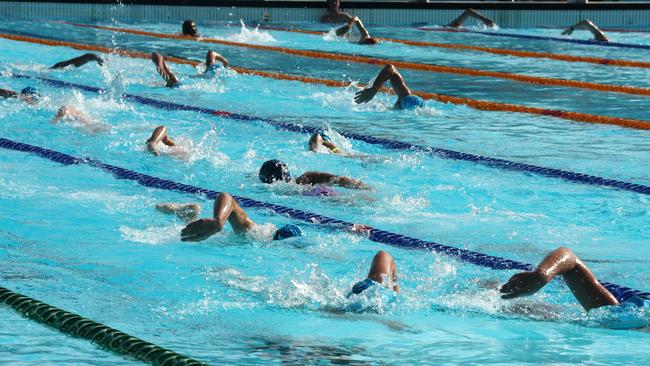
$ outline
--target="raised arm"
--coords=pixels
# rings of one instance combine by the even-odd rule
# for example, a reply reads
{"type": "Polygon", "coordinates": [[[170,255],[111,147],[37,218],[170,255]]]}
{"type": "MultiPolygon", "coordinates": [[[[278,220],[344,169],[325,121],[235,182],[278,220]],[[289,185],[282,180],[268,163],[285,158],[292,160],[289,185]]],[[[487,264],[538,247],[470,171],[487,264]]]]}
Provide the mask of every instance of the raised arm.
{"type": "Polygon", "coordinates": [[[225,192],[221,192],[215,200],[213,210],[213,218],[200,219],[187,225],[181,232],[181,241],[201,241],[206,239],[222,230],[226,222],[230,223],[235,233],[242,234],[248,230],[256,224],[251,220],[233,197],[229,194],[225,192]]]}
{"type": "Polygon", "coordinates": [[[228,61],[225,57],[218,53],[214,51],[211,50],[207,52],[206,57],[206,68],[208,68],[217,62],[221,62],[224,66],[228,66],[229,62],[228,61]]]}
{"type": "Polygon", "coordinates": [[[480,21],[486,25],[486,26],[491,27],[495,26],[495,22],[491,19],[481,14],[477,11],[473,9],[468,9],[446,26],[451,27],[459,27],[470,17],[474,18],[480,21]]]}
{"type": "Polygon", "coordinates": [[[376,94],[383,86],[385,82],[389,80],[391,81],[391,85],[399,100],[411,94],[410,90],[403,79],[401,75],[394,66],[389,64],[384,67],[378,75],[370,87],[356,93],[355,98],[355,103],[366,103],[373,99],[376,94]]]}
{"type": "Polygon", "coordinates": [[[166,87],[173,87],[179,83],[179,79],[175,75],[168,67],[163,58],[159,53],[153,52],[151,56],[152,61],[155,65],[157,71],[166,82],[166,87]]]}
{"type": "Polygon", "coordinates": [[[570,249],[562,247],[551,252],[540,262],[535,271],[518,273],[511,277],[501,288],[502,298],[507,299],[532,295],[541,289],[557,275],[561,274],[574,295],[586,311],[591,309],[609,305],[617,305],[618,301],[608,290],[601,285],[593,274],[585,265],[570,249]]]}
{"type": "Polygon", "coordinates": [[[169,137],[165,126],[159,126],[154,129],[150,138],[146,141],[147,150],[154,155],[158,156],[160,154],[156,146],[161,142],[168,146],[175,146],[174,142],[169,137]]]}
{"type": "Polygon", "coordinates": [[[102,58],[95,54],[91,53],[88,53],[83,55],[64,61],[58,63],[49,68],[52,69],[58,69],[66,67],[70,65],[77,67],[79,67],[89,62],[93,61],[97,62],[98,65],[102,66],[104,61],[102,58]]]}
{"type": "Polygon", "coordinates": [[[579,29],[587,30],[591,32],[597,41],[605,42],[609,42],[609,40],[606,36],[594,23],[589,20],[585,19],[566,29],[562,33],[562,35],[570,35],[574,30],[579,29]]]}
{"type": "Polygon", "coordinates": [[[335,31],[335,33],[338,37],[343,36],[349,32],[352,26],[356,21],[358,18],[355,16],[349,19],[345,25],[339,28],[335,31]]]}

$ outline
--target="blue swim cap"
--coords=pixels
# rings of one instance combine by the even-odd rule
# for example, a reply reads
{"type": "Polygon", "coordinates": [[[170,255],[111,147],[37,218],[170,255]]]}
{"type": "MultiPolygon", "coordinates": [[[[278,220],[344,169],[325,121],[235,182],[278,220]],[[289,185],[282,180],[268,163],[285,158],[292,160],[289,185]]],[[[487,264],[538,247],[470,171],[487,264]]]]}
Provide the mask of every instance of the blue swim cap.
{"type": "Polygon", "coordinates": [[[273,240],[281,240],[289,238],[296,236],[302,236],[303,234],[302,230],[296,225],[290,224],[288,224],[282,227],[283,228],[278,229],[274,235],[273,240]]]}
{"type": "Polygon", "coordinates": [[[424,105],[424,101],[421,97],[414,95],[408,95],[400,100],[399,104],[399,108],[402,109],[407,109],[424,108],[425,104],[424,105]]]}
{"type": "Polygon", "coordinates": [[[283,181],[288,182],[292,179],[287,166],[284,162],[274,159],[265,162],[260,169],[259,174],[260,180],[264,183],[270,184],[276,181],[283,181]]]}
{"type": "Polygon", "coordinates": [[[324,141],[326,141],[331,142],[331,138],[323,132],[319,132],[319,133],[324,141]]]}
{"type": "Polygon", "coordinates": [[[23,95],[30,96],[35,99],[37,99],[40,97],[40,93],[38,89],[34,87],[30,86],[28,86],[21,90],[21,94],[23,95]]]}

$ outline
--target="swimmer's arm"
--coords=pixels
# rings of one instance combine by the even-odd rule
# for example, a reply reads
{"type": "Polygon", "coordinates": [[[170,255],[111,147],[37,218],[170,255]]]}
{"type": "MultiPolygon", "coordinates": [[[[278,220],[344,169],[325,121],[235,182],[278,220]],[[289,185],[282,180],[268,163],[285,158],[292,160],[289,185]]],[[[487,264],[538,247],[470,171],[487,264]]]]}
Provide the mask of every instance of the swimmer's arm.
{"type": "Polygon", "coordinates": [[[606,36],[594,23],[589,20],[585,19],[574,25],[568,28],[562,32],[562,35],[570,35],[576,29],[581,29],[590,31],[593,35],[596,40],[603,42],[607,42],[610,40],[606,36]]]}
{"type": "Polygon", "coordinates": [[[468,9],[446,26],[451,27],[458,27],[462,25],[467,19],[467,18],[472,17],[484,23],[486,26],[491,27],[496,26],[493,20],[481,14],[473,9],[468,9]]]}
{"type": "Polygon", "coordinates": [[[335,144],[330,141],[324,141],[322,142],[323,146],[324,146],[330,150],[330,152],[335,153],[341,153],[341,150],[335,144]]]}
{"type": "Polygon", "coordinates": [[[338,176],[330,173],[320,172],[307,172],[296,178],[296,184],[319,184],[336,185],[347,188],[358,189],[371,189],[371,187],[360,181],[348,177],[342,176],[338,176]]]}
{"type": "Polygon", "coordinates": [[[342,36],[348,33],[350,30],[352,26],[356,21],[358,19],[356,16],[350,18],[347,24],[339,28],[335,31],[335,34],[338,36],[342,36]]]}
{"type": "Polygon", "coordinates": [[[0,97],[9,98],[18,98],[18,93],[14,91],[5,89],[0,89],[0,97]]]}
{"type": "Polygon", "coordinates": [[[361,40],[370,38],[370,34],[369,33],[361,21],[358,17],[355,17],[354,22],[361,36],[361,40]]]}
{"type": "Polygon", "coordinates": [[[223,65],[223,66],[227,66],[229,65],[229,61],[223,56],[220,54],[215,52],[215,59],[219,60],[223,65]]]}
{"type": "Polygon", "coordinates": [[[104,60],[96,54],[88,53],[81,56],[64,61],[58,63],[49,68],[52,69],[57,69],[66,67],[70,65],[77,67],[79,67],[87,63],[92,61],[96,61],[102,67],[104,60]]]}
{"type": "Polygon", "coordinates": [[[73,119],[83,124],[92,124],[93,122],[91,119],[80,111],[72,107],[66,106],[62,106],[58,111],[54,118],[52,119],[51,123],[58,123],[62,119],[73,119]]]}
{"type": "Polygon", "coordinates": [[[393,88],[398,97],[398,100],[411,94],[411,92],[401,75],[394,66],[389,64],[384,67],[378,75],[370,87],[356,93],[355,98],[355,103],[366,103],[373,99],[377,92],[382,88],[386,81],[390,80],[393,88]]]}

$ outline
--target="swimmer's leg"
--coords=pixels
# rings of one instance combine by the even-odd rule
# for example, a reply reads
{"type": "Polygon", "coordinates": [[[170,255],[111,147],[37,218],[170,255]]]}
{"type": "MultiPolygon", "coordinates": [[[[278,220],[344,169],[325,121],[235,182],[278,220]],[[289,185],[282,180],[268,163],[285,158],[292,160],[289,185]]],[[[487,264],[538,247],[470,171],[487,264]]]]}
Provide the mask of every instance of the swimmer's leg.
{"type": "Polygon", "coordinates": [[[95,54],[88,53],[81,56],[64,61],[58,63],[49,68],[52,69],[57,69],[66,67],[70,65],[77,67],[79,67],[87,63],[92,61],[96,61],[99,66],[102,66],[104,62],[102,58],[95,54]]]}
{"type": "Polygon", "coordinates": [[[189,204],[162,203],[161,203],[156,205],[155,208],[160,212],[167,214],[174,214],[180,219],[188,223],[196,221],[201,211],[200,205],[191,203],[189,204]]]}
{"type": "Polygon", "coordinates": [[[562,247],[551,252],[544,258],[533,272],[524,272],[513,275],[501,288],[502,298],[507,299],[535,294],[557,275],[561,274],[574,295],[585,310],[611,305],[617,305],[618,301],[605,287],[601,285],[593,274],[586,266],[570,249],[562,247]]]}
{"type": "Polygon", "coordinates": [[[157,71],[166,82],[166,87],[172,87],[179,83],[178,79],[175,75],[168,67],[163,58],[159,53],[153,52],[151,56],[152,61],[156,66],[157,71]]]}
{"type": "Polygon", "coordinates": [[[376,253],[373,259],[370,270],[368,274],[368,278],[379,283],[383,283],[384,279],[388,279],[387,287],[391,288],[399,292],[399,286],[397,283],[397,267],[393,258],[388,252],[380,251],[376,253]]]}
{"type": "Polygon", "coordinates": [[[161,142],[168,146],[175,146],[174,142],[168,137],[167,131],[165,126],[158,126],[153,130],[151,137],[147,140],[146,144],[148,151],[157,156],[160,155],[156,147],[160,142],[161,142]]]}
{"type": "Polygon", "coordinates": [[[245,232],[252,228],[255,224],[247,215],[230,194],[223,192],[215,199],[214,206],[213,219],[201,219],[186,226],[181,232],[181,241],[202,241],[221,231],[225,225],[226,221],[230,223],[235,233],[240,234],[245,232]]]}

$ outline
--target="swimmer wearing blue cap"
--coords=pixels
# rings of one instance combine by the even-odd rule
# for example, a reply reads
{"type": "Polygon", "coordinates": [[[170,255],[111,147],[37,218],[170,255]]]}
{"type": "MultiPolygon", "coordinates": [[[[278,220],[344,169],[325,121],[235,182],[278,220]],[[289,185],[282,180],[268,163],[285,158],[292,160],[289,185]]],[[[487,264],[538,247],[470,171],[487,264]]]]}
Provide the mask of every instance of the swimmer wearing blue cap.
{"type": "Polygon", "coordinates": [[[591,20],[585,19],[565,29],[561,34],[564,35],[571,35],[575,29],[580,29],[587,30],[593,34],[595,41],[604,42],[609,42],[609,40],[602,30],[600,30],[591,20]]]}
{"type": "Polygon", "coordinates": [[[334,175],[330,173],[310,171],[303,174],[295,179],[292,178],[286,164],[280,160],[274,159],[265,162],[261,167],[259,173],[259,179],[264,183],[271,184],[280,181],[289,182],[293,180],[296,184],[303,185],[317,185],[338,186],[351,189],[371,189],[371,187],[358,180],[343,176],[334,175]]]}
{"type": "Polygon", "coordinates": [[[574,296],[586,311],[597,308],[608,306],[617,306],[650,307],[650,299],[639,296],[635,296],[622,303],[600,283],[590,270],[586,266],[569,248],[561,247],[551,252],[542,260],[534,271],[518,273],[511,277],[500,289],[503,299],[510,299],[525,296],[529,296],[539,291],[556,276],[561,274],[574,296]]]}
{"type": "Polygon", "coordinates": [[[396,292],[401,291],[398,283],[397,268],[396,264],[392,256],[388,253],[384,251],[379,251],[373,258],[368,276],[364,280],[357,282],[347,296],[348,298],[354,295],[358,295],[370,288],[376,286],[384,286],[396,292]]]}
{"type": "Polygon", "coordinates": [[[29,86],[22,89],[20,93],[11,90],[5,89],[0,89],[0,97],[9,98],[16,98],[29,104],[33,105],[37,104],[38,100],[40,99],[41,95],[38,89],[31,86],[29,86]]]}
{"type": "Polygon", "coordinates": [[[49,68],[52,69],[59,69],[64,68],[71,65],[77,68],[89,62],[94,61],[100,66],[103,66],[104,60],[99,56],[92,53],[88,53],[81,56],[76,57],[68,60],[57,63],[49,68]]]}
{"type": "Polygon", "coordinates": [[[378,39],[371,37],[369,33],[361,21],[356,15],[349,20],[347,24],[337,29],[334,33],[338,36],[341,37],[347,34],[351,29],[353,25],[355,25],[360,35],[359,39],[356,43],[363,45],[373,45],[378,43],[378,39]]]}
{"type": "Polygon", "coordinates": [[[469,17],[476,19],[484,24],[488,27],[495,27],[496,23],[491,19],[483,15],[475,10],[470,8],[466,10],[458,17],[445,26],[450,27],[460,27],[469,17]]]}
{"type": "MultiPolygon", "coordinates": [[[[181,232],[181,240],[196,242],[205,240],[223,230],[226,222],[229,222],[236,234],[243,235],[254,229],[256,225],[231,195],[225,192],[221,192],[214,202],[213,214],[213,218],[197,219],[200,212],[200,206],[196,204],[189,204],[183,205],[167,203],[155,206],[160,212],[175,214],[180,218],[189,223],[181,232]]],[[[299,226],[288,224],[274,231],[273,240],[281,240],[304,235],[299,226]]]]}
{"type": "Polygon", "coordinates": [[[320,132],[312,135],[308,143],[310,151],[317,152],[319,151],[321,146],[326,148],[328,152],[335,154],[343,154],[343,151],[331,141],[331,140],[324,132],[320,132]]]}
{"type": "MultiPolygon", "coordinates": [[[[180,86],[181,82],[168,66],[165,61],[162,55],[154,51],[151,56],[152,61],[155,65],[157,70],[160,75],[166,82],[166,87],[173,88],[180,86]]],[[[216,52],[211,50],[207,52],[205,62],[206,68],[201,76],[206,76],[210,77],[214,75],[220,66],[218,62],[220,62],[225,68],[229,64],[228,60],[224,57],[216,52]]]]}
{"type": "Polygon", "coordinates": [[[412,94],[398,70],[393,65],[388,64],[380,72],[371,86],[356,93],[354,100],[359,104],[368,102],[373,99],[376,94],[382,88],[386,81],[390,80],[393,89],[398,98],[397,102],[395,103],[394,108],[399,109],[411,109],[422,108],[426,105],[421,97],[412,94]]]}

